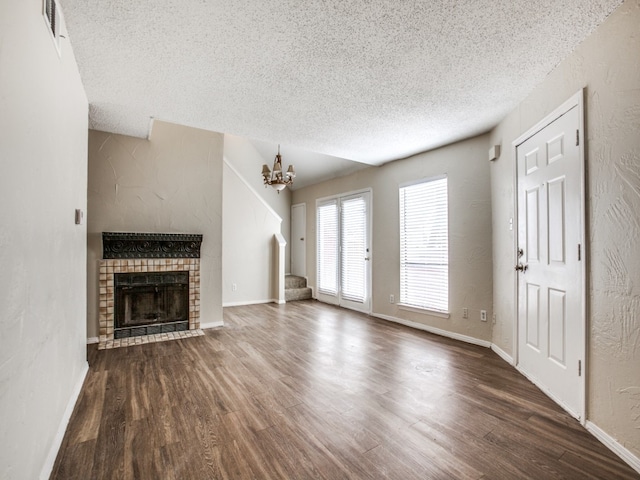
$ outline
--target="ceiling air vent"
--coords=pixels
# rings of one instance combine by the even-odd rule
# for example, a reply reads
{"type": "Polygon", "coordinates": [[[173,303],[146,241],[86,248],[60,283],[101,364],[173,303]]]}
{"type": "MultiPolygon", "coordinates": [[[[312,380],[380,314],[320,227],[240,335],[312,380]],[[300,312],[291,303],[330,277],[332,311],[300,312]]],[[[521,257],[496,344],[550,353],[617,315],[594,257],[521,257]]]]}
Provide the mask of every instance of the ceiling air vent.
{"type": "Polygon", "coordinates": [[[55,45],[58,54],[60,54],[60,16],[59,7],[56,0],[44,0],[44,17],[55,45]]]}

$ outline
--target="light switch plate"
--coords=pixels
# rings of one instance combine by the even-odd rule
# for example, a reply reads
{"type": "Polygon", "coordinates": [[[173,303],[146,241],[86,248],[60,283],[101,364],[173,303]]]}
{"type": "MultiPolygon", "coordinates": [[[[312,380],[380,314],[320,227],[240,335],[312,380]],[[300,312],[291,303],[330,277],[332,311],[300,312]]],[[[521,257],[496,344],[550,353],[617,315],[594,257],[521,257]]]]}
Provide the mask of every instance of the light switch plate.
{"type": "Polygon", "coordinates": [[[75,224],[78,225],[82,225],[84,222],[84,213],[82,209],[75,209],[75,224]]]}

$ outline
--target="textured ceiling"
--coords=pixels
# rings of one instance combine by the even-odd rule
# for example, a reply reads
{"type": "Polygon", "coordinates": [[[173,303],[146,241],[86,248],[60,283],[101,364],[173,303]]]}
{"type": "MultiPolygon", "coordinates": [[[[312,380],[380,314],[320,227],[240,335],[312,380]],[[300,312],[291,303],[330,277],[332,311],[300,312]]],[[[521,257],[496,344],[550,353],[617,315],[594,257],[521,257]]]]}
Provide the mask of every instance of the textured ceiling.
{"type": "Polygon", "coordinates": [[[449,0],[424,1],[412,0],[62,0],[63,12],[90,105],[90,126],[98,130],[146,137],[151,118],[252,138],[369,164],[380,164],[485,132],[495,125],[620,4],[622,0],[449,0]]]}

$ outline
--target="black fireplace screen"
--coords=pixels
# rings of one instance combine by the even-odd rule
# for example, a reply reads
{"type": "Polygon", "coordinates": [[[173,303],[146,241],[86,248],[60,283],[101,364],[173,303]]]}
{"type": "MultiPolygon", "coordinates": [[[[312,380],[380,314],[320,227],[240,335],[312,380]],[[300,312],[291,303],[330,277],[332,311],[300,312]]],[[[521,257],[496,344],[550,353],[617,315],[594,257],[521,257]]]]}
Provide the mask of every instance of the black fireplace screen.
{"type": "Polygon", "coordinates": [[[178,272],[128,273],[115,274],[114,284],[115,292],[114,338],[118,338],[176,331],[188,330],[189,310],[189,274],[186,270],[178,272]]]}

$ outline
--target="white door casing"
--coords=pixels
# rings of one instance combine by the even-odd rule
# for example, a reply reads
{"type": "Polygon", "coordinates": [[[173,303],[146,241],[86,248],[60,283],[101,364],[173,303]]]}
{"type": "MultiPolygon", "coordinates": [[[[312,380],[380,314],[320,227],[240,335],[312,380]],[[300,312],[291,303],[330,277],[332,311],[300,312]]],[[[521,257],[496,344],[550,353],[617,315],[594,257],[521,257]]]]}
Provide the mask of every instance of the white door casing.
{"type": "Polygon", "coordinates": [[[306,278],[306,204],[302,203],[291,206],[291,274],[306,278]]]}
{"type": "Polygon", "coordinates": [[[582,138],[582,92],[581,91],[551,115],[515,142],[517,165],[517,214],[518,220],[516,268],[517,272],[517,367],[522,372],[573,416],[583,421],[585,417],[585,354],[586,342],[584,244],[584,178],[582,138]]]}

